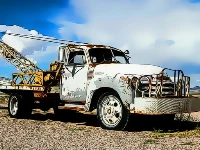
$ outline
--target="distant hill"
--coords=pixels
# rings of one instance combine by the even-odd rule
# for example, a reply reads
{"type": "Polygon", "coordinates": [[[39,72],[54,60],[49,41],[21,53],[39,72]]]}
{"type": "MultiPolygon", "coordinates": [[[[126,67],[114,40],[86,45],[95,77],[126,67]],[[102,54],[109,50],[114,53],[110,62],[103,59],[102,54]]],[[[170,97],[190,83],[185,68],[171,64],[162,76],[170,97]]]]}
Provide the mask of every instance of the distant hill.
{"type": "Polygon", "coordinates": [[[192,88],[189,89],[192,90],[200,90],[200,86],[196,86],[192,88]]]}
{"type": "Polygon", "coordinates": [[[197,86],[190,88],[190,93],[193,94],[198,94],[199,96],[200,92],[200,86],[197,86]]]}

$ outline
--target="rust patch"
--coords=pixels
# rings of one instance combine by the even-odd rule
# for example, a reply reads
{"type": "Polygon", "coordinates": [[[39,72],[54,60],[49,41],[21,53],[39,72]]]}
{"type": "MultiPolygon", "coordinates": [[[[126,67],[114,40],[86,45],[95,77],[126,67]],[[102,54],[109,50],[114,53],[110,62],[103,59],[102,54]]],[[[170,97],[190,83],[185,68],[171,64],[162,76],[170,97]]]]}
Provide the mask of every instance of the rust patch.
{"type": "Polygon", "coordinates": [[[95,67],[100,63],[92,63],[88,65],[91,67],[95,67]]]}
{"type": "Polygon", "coordinates": [[[86,47],[93,48],[94,46],[95,45],[89,44],[87,44],[86,47]]]}
{"type": "Polygon", "coordinates": [[[96,45],[97,48],[106,48],[106,46],[102,45],[96,45]]]}
{"type": "Polygon", "coordinates": [[[65,109],[77,111],[84,111],[85,110],[84,107],[80,107],[72,106],[60,106],[57,108],[61,109],[65,109]]]}
{"type": "Polygon", "coordinates": [[[87,76],[88,80],[93,78],[94,76],[94,67],[89,67],[88,69],[87,76]]]}
{"type": "Polygon", "coordinates": [[[152,112],[147,113],[140,111],[130,111],[131,114],[136,114],[149,115],[158,115],[169,114],[173,114],[171,113],[165,113],[167,112],[163,113],[157,113],[159,112],[150,113],[152,112]]]}
{"type": "Polygon", "coordinates": [[[82,45],[74,44],[67,44],[67,46],[69,49],[72,48],[80,49],[80,46],[82,45]]]}
{"type": "Polygon", "coordinates": [[[46,96],[48,95],[43,92],[34,92],[34,97],[37,98],[41,98],[48,97],[46,96]]]}

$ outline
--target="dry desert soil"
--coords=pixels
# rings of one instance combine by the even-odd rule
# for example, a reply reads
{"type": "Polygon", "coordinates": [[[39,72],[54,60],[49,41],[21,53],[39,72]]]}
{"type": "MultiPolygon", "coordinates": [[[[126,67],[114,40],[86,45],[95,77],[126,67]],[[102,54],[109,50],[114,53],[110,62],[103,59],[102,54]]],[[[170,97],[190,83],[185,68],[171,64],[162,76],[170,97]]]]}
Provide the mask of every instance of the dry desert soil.
{"type": "MultiPolygon", "coordinates": [[[[161,150],[159,149],[168,150],[174,149],[193,150],[200,149],[200,129],[198,126],[200,122],[185,122],[175,121],[168,124],[161,122],[160,117],[154,116],[155,117],[150,116],[134,115],[131,116],[131,121],[127,130],[125,131],[110,131],[101,129],[98,124],[95,115],[89,115],[78,113],[71,115],[68,114],[63,111],[63,116],[58,118],[54,114],[51,109],[47,112],[36,110],[34,110],[30,118],[22,119],[13,119],[8,116],[7,105],[6,100],[0,100],[0,150],[14,150],[31,149],[35,150],[62,149],[79,150],[89,149],[93,150],[96,149],[100,149],[116,150],[120,149],[124,150],[128,149],[133,150],[146,150],[150,149],[161,150]]],[[[200,112],[198,112],[194,115],[198,116],[200,112]]]]}

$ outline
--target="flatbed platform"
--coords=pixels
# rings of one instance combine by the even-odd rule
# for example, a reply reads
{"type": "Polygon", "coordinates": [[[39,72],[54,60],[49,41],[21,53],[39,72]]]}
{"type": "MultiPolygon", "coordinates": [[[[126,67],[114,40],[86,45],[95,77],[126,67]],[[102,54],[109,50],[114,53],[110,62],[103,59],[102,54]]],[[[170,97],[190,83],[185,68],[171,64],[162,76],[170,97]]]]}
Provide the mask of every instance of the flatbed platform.
{"type": "Polygon", "coordinates": [[[48,88],[47,93],[59,93],[59,86],[45,87],[37,86],[39,87],[24,86],[19,86],[5,85],[0,85],[0,91],[5,92],[3,91],[12,90],[20,90],[35,91],[42,92],[46,90],[46,88],[47,90],[48,88]]]}

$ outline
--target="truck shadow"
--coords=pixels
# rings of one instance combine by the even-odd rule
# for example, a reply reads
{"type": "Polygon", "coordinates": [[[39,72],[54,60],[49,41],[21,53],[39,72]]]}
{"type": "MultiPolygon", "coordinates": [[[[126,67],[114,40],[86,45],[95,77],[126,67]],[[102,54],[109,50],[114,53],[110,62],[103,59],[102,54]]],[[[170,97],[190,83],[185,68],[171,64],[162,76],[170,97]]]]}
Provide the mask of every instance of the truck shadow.
{"type": "MultiPolygon", "coordinates": [[[[149,131],[153,131],[157,130],[165,132],[175,132],[180,131],[192,130],[199,126],[200,126],[200,122],[194,122],[175,121],[171,121],[169,122],[163,120],[165,119],[161,116],[141,115],[131,115],[130,117],[130,121],[129,123],[126,131],[131,132],[149,131]]],[[[99,126],[96,115],[91,115],[79,113],[74,113],[68,114],[67,112],[63,111],[62,116],[57,116],[52,113],[47,113],[44,115],[40,113],[38,113],[32,114],[31,118],[29,119],[44,121],[48,119],[55,121],[68,122],[77,124],[77,126],[80,125],[91,126],[95,127],[99,127],[99,126]]]]}
{"type": "Polygon", "coordinates": [[[28,119],[43,121],[50,119],[50,120],[55,121],[67,122],[74,123],[78,125],[83,125],[88,126],[99,127],[97,120],[96,115],[89,115],[80,113],[72,112],[70,113],[64,110],[62,110],[62,114],[59,116],[58,116],[53,113],[48,113],[48,112],[44,114],[43,114],[39,112],[34,112],[28,119]]]}
{"type": "MultiPolygon", "coordinates": [[[[126,131],[131,132],[150,131],[155,131],[157,130],[165,132],[171,131],[169,132],[175,132],[179,131],[179,132],[188,130],[187,131],[195,129],[195,128],[200,126],[200,122],[190,122],[176,121],[172,121],[168,122],[164,121],[163,120],[162,116],[157,117],[159,116],[141,115],[131,115],[130,117],[130,121],[128,125],[128,127],[126,131]]],[[[67,111],[63,110],[62,116],[56,116],[54,113],[50,112],[43,113],[42,111],[32,111],[34,112],[30,117],[25,119],[33,120],[44,121],[49,120],[56,121],[60,121],[65,123],[70,122],[70,123],[74,123],[78,126],[81,125],[95,127],[99,127],[99,126],[96,115],[91,115],[79,113],[70,113],[70,115],[67,111]]],[[[0,107],[0,111],[3,110],[7,110],[7,107],[0,107]]]]}
{"type": "Polygon", "coordinates": [[[145,115],[131,115],[130,121],[128,127],[127,131],[158,131],[158,130],[162,132],[177,132],[193,130],[197,128],[200,124],[200,122],[196,122],[182,121],[173,120],[169,121],[165,120],[164,116],[160,115],[159,116],[145,115]]]}

